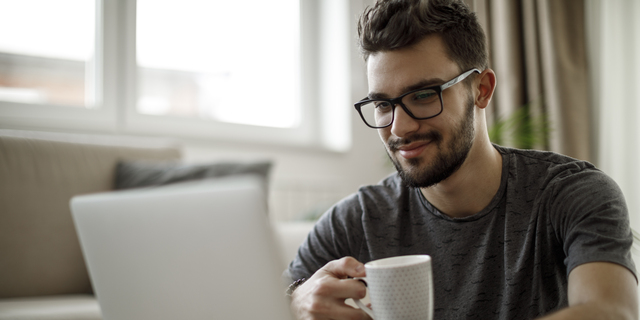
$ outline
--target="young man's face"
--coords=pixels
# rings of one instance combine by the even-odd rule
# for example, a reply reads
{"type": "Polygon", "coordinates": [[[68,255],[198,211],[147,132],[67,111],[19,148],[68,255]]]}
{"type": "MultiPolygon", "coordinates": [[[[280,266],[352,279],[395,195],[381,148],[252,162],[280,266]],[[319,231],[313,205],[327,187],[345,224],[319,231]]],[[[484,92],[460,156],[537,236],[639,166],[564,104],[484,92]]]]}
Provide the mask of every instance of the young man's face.
{"type": "MultiPolygon", "coordinates": [[[[464,162],[473,143],[475,133],[474,124],[474,101],[473,96],[465,83],[459,83],[442,92],[442,96],[444,108],[441,114],[433,118],[424,120],[414,120],[401,107],[396,107],[393,124],[378,131],[390,157],[404,181],[411,186],[425,188],[443,181],[456,171],[464,162]]],[[[380,52],[370,55],[367,62],[368,72],[369,95],[382,96],[388,98],[395,98],[419,86],[441,85],[467,70],[460,70],[457,64],[448,58],[444,45],[439,36],[427,37],[412,47],[397,50],[380,52]]]]}

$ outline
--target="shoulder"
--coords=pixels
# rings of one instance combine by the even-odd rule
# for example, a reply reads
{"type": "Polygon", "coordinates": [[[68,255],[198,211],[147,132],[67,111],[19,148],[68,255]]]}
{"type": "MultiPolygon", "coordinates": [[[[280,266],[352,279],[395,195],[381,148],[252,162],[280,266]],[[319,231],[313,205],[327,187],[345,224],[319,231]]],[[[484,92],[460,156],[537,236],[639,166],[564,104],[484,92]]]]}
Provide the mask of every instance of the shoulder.
{"type": "Polygon", "coordinates": [[[629,219],[623,193],[615,181],[606,174],[587,161],[580,160],[556,153],[547,151],[521,150],[501,147],[497,148],[509,162],[509,188],[516,189],[529,195],[536,200],[540,209],[556,221],[555,225],[561,228],[570,226],[574,222],[584,221],[588,217],[614,217],[621,220],[629,219]]]}
{"type": "Polygon", "coordinates": [[[390,175],[383,179],[375,185],[369,185],[360,187],[357,194],[361,197],[369,198],[373,197],[377,198],[376,200],[389,200],[389,198],[395,198],[404,193],[410,189],[402,182],[402,180],[397,172],[390,175]],[[379,196],[383,197],[382,199],[378,198],[379,196]]]}
{"type": "Polygon", "coordinates": [[[369,185],[361,186],[358,191],[344,198],[335,204],[321,217],[320,222],[333,224],[340,223],[346,224],[350,222],[362,221],[365,217],[373,214],[375,216],[377,212],[384,212],[389,213],[396,210],[400,203],[402,198],[406,198],[410,192],[410,188],[403,184],[402,180],[397,173],[391,174],[374,185],[369,185]]]}
{"type": "Polygon", "coordinates": [[[524,150],[495,146],[506,162],[507,185],[508,192],[511,196],[520,195],[525,195],[528,200],[535,200],[542,209],[550,214],[552,212],[561,213],[564,218],[568,212],[590,212],[597,208],[605,206],[611,206],[614,202],[622,215],[626,214],[624,197],[620,188],[614,180],[589,162],[548,151],[524,150]]]}
{"type": "Polygon", "coordinates": [[[397,173],[391,174],[374,185],[369,185],[361,186],[356,192],[336,203],[330,212],[356,211],[360,212],[364,211],[368,207],[392,206],[397,204],[398,199],[409,191],[409,188],[403,184],[401,179],[397,173]]]}
{"type": "Polygon", "coordinates": [[[553,152],[515,149],[495,146],[508,164],[508,195],[512,196],[511,205],[531,205],[536,212],[535,219],[548,222],[554,235],[560,240],[566,257],[564,262],[568,273],[579,264],[596,261],[607,261],[620,264],[634,270],[628,254],[632,239],[629,227],[628,209],[622,192],[614,180],[590,163],[553,152]],[[526,201],[513,201],[514,198],[522,199],[526,201]]]}
{"type": "Polygon", "coordinates": [[[496,149],[503,155],[503,159],[508,162],[508,173],[511,180],[516,180],[538,189],[544,189],[552,187],[560,187],[577,183],[582,185],[589,184],[599,184],[604,182],[610,184],[615,182],[592,164],[587,161],[577,159],[564,155],[550,151],[528,150],[509,148],[495,145],[496,149]]]}
{"type": "Polygon", "coordinates": [[[557,169],[562,169],[570,168],[579,169],[595,169],[594,165],[586,161],[577,159],[551,151],[533,150],[517,149],[494,145],[494,146],[503,156],[508,158],[512,165],[534,167],[534,168],[557,169]]]}

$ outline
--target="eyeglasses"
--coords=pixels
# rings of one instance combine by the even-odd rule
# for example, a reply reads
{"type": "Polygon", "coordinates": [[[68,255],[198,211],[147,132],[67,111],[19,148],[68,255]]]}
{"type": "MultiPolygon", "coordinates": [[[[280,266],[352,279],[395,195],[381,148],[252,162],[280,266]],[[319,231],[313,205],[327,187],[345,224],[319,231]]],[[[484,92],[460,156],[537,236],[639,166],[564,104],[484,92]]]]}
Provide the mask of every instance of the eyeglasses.
{"type": "Polygon", "coordinates": [[[358,102],[354,106],[367,126],[377,129],[390,126],[394,120],[395,109],[398,104],[411,118],[418,120],[423,120],[432,118],[438,116],[443,110],[442,91],[462,81],[474,72],[481,73],[479,70],[474,68],[465,72],[442,85],[423,88],[408,92],[396,98],[390,99],[373,99],[365,98],[358,102]]]}

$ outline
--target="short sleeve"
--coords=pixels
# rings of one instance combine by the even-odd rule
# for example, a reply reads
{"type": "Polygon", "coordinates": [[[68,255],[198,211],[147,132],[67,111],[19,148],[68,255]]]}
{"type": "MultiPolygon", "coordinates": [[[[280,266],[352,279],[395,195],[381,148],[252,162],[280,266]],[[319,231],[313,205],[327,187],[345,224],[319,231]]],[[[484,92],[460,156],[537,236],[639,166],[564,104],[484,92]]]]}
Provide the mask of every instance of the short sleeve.
{"type": "Polygon", "coordinates": [[[308,278],[328,262],[347,256],[354,255],[354,250],[360,246],[362,241],[362,228],[358,218],[362,215],[358,199],[358,195],[355,194],[339,202],[331,208],[319,219],[303,244],[301,245],[295,258],[290,264],[288,269],[288,273],[292,280],[308,278]]]}
{"type": "Polygon", "coordinates": [[[618,264],[627,268],[636,276],[636,270],[630,251],[633,240],[626,203],[622,192],[618,186],[609,176],[594,168],[585,168],[576,166],[563,171],[554,178],[550,185],[551,199],[548,210],[552,215],[557,236],[562,243],[566,257],[564,262],[567,268],[567,276],[576,267],[587,262],[609,262],[618,264]]]}

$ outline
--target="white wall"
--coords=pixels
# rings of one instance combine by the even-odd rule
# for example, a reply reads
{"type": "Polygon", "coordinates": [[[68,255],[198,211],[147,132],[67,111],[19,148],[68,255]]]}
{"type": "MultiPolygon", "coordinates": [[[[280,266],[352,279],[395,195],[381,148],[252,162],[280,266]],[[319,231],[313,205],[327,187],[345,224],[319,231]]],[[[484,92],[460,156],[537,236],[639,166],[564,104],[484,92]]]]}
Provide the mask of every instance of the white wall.
{"type": "Polygon", "coordinates": [[[624,194],[629,209],[631,226],[634,230],[640,230],[640,170],[637,165],[640,158],[640,128],[638,124],[640,120],[640,79],[638,75],[640,71],[640,23],[637,18],[640,13],[640,3],[636,1],[619,1],[591,0],[587,3],[587,18],[589,29],[589,51],[591,59],[592,87],[596,123],[598,154],[597,165],[617,182],[624,194]]]}

